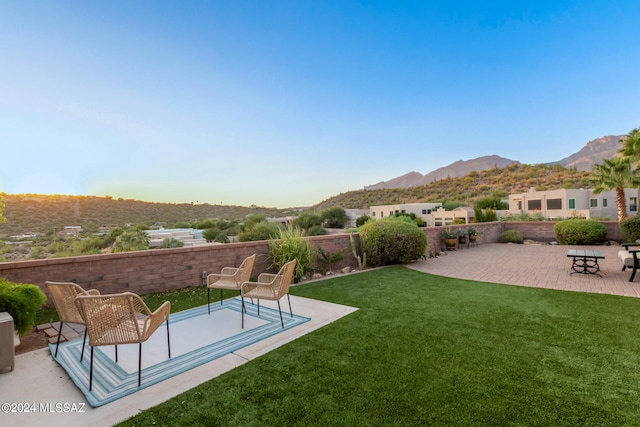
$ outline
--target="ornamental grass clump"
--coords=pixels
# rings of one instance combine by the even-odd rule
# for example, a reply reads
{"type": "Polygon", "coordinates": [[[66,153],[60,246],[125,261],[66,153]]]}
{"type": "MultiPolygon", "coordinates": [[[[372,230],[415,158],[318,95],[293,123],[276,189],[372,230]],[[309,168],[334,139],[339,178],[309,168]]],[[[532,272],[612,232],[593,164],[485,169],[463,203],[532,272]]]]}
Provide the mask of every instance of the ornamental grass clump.
{"type": "Polygon", "coordinates": [[[607,230],[605,226],[596,220],[576,219],[569,219],[555,224],[554,228],[554,232],[556,239],[560,244],[569,245],[588,245],[597,244],[602,242],[606,239],[607,230]]]}
{"type": "Polygon", "coordinates": [[[415,223],[401,220],[390,219],[386,220],[370,221],[364,224],[360,229],[360,236],[361,250],[366,256],[367,261],[374,265],[379,266],[393,264],[402,264],[415,261],[424,256],[427,245],[427,237],[418,227],[415,223]]]}
{"type": "Polygon", "coordinates": [[[309,240],[303,236],[303,231],[298,227],[289,226],[285,229],[280,230],[278,238],[270,242],[271,255],[274,267],[279,269],[288,262],[293,260],[297,260],[294,276],[300,278],[306,274],[313,261],[313,252],[309,240]]]}

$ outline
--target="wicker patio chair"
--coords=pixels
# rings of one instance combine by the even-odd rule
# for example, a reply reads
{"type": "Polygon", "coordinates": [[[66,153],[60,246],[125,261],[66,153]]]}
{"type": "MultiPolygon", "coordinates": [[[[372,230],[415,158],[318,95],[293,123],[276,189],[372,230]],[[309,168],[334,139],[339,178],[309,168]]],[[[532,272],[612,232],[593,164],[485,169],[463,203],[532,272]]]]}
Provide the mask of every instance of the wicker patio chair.
{"type": "MultiPolygon", "coordinates": [[[[63,282],[47,281],[46,284],[60,319],[60,324],[54,357],[57,357],[63,323],[69,323],[86,325],[78,310],[74,302],[75,298],[79,295],[99,295],[100,291],[93,289],[85,290],[80,286],[72,282],[63,282]]],[[[80,360],[82,362],[87,334],[86,328],[85,328],[83,343],[80,360]]]]}
{"type": "Polygon", "coordinates": [[[138,376],[138,387],[141,383],[141,367],[142,345],[165,321],[167,330],[168,357],[171,359],[169,327],[170,301],[165,301],[154,313],[150,310],[139,296],[129,292],[119,294],[89,296],[81,295],[76,298],[75,303],[85,322],[88,332],[91,353],[89,391],[92,387],[93,361],[94,346],[116,345],[115,361],[118,362],[117,345],[139,343],[138,376]]]}
{"type": "Polygon", "coordinates": [[[238,268],[230,267],[225,267],[222,269],[220,274],[212,273],[207,276],[208,313],[210,314],[210,289],[220,289],[220,303],[222,306],[222,297],[223,289],[234,290],[240,291],[242,283],[250,280],[251,275],[256,255],[254,254],[245,259],[238,268]]]}
{"type": "MultiPolygon", "coordinates": [[[[258,317],[260,308],[260,299],[276,301],[278,305],[282,327],[284,326],[279,300],[285,295],[287,295],[291,316],[293,318],[289,294],[289,288],[292,281],[296,263],[296,260],[294,259],[283,266],[277,274],[263,273],[259,275],[257,282],[243,282],[241,289],[242,306],[244,307],[244,297],[256,298],[258,307],[258,317]]],[[[244,328],[244,310],[242,310],[242,328],[244,328]]]]}

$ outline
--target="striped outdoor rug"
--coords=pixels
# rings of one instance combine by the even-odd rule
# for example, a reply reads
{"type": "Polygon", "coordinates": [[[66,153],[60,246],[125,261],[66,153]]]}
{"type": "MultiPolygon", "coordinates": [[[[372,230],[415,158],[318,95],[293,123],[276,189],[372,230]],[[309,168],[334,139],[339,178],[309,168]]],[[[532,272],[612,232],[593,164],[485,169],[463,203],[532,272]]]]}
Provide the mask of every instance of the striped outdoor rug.
{"type": "MultiPolygon", "coordinates": [[[[60,344],[56,360],[65,370],[93,407],[101,406],[220,357],[310,320],[309,318],[294,315],[292,319],[288,312],[283,310],[284,330],[281,326],[279,312],[261,305],[259,318],[256,306],[246,302],[245,329],[241,329],[241,303],[238,298],[225,300],[221,306],[219,302],[211,304],[211,315],[207,314],[206,305],[170,315],[171,359],[168,360],[166,327],[164,323],[142,347],[142,384],[138,388],[138,344],[118,345],[118,364],[115,363],[115,352],[113,346],[95,347],[94,352],[93,385],[90,393],[89,388],[90,346],[86,346],[83,361],[79,362],[83,339],[78,339],[60,344]]],[[[55,345],[49,344],[52,356],[55,352],[55,345]]],[[[286,299],[280,303],[288,309],[286,299]]]]}

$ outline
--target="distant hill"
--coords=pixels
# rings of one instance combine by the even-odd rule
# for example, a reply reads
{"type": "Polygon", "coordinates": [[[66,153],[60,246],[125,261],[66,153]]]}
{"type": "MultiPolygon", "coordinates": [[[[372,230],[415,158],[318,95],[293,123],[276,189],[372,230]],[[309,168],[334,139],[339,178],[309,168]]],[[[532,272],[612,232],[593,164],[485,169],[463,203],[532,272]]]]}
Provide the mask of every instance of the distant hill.
{"type": "Polygon", "coordinates": [[[455,178],[464,176],[472,171],[482,171],[490,169],[494,167],[502,168],[514,164],[520,164],[520,162],[508,159],[495,155],[489,155],[466,161],[457,161],[447,166],[435,170],[424,175],[417,172],[412,172],[390,180],[381,182],[364,188],[366,190],[389,188],[407,188],[415,186],[426,185],[432,182],[448,178],[455,178]]]}
{"type": "Polygon", "coordinates": [[[453,178],[449,177],[423,185],[414,186],[407,188],[398,188],[349,191],[325,200],[314,206],[309,210],[318,211],[336,206],[348,209],[365,209],[372,205],[380,205],[406,203],[458,201],[471,204],[479,198],[493,196],[506,198],[508,194],[524,192],[535,187],[538,191],[561,188],[572,188],[589,187],[590,171],[579,171],[575,169],[567,169],[559,165],[548,165],[544,164],[532,165],[514,163],[503,168],[494,167],[483,171],[472,171],[462,177],[453,178]]]}
{"type": "Polygon", "coordinates": [[[276,217],[296,214],[298,209],[280,209],[259,207],[253,208],[246,207],[204,204],[196,204],[154,203],[128,199],[113,199],[109,197],[53,195],[22,195],[6,195],[3,215],[6,219],[6,224],[0,224],[0,236],[8,236],[23,233],[36,233],[59,232],[65,226],[81,225],[85,229],[97,229],[103,226],[120,226],[144,223],[151,225],[157,223],[170,226],[177,222],[186,222],[191,223],[206,219],[242,220],[249,214],[263,214],[269,217],[276,217]]]}
{"type": "MultiPolygon", "coordinates": [[[[423,175],[418,172],[413,171],[399,177],[364,187],[365,190],[401,188],[407,188],[426,185],[433,182],[447,178],[455,178],[464,176],[472,171],[485,171],[495,167],[502,168],[515,164],[521,164],[521,162],[494,155],[488,155],[465,161],[460,160],[423,175]]],[[[625,136],[605,136],[588,142],[581,150],[561,160],[547,163],[551,165],[560,165],[567,168],[574,168],[580,171],[590,171],[593,165],[601,162],[605,159],[615,156],[620,146],[619,140],[625,136]]]]}
{"type": "Polygon", "coordinates": [[[581,150],[559,161],[550,163],[560,165],[567,168],[574,168],[580,171],[590,171],[593,165],[600,163],[605,159],[611,158],[615,156],[621,147],[620,140],[625,136],[605,136],[588,142],[581,150]]]}

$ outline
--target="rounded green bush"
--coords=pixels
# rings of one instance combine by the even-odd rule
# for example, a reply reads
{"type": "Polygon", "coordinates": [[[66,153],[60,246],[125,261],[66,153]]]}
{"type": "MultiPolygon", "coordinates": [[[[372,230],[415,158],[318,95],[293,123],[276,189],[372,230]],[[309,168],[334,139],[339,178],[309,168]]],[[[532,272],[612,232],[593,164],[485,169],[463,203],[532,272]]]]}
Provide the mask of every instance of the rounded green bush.
{"type": "Polygon", "coordinates": [[[521,232],[516,230],[506,230],[500,235],[499,242],[502,243],[522,243],[523,241],[523,236],[521,232]]]}
{"type": "Polygon", "coordinates": [[[640,237],[640,216],[635,216],[624,219],[619,222],[619,226],[625,238],[625,242],[636,242],[640,237]]]}
{"type": "Polygon", "coordinates": [[[35,319],[37,311],[47,298],[37,285],[16,283],[0,278],[0,312],[7,312],[13,317],[15,330],[21,335],[25,334],[35,326],[35,319]]]}
{"type": "Polygon", "coordinates": [[[427,239],[425,234],[414,223],[397,220],[379,220],[377,221],[369,221],[360,227],[360,238],[362,251],[366,256],[367,261],[373,265],[379,266],[393,264],[402,264],[414,261],[420,258],[424,255],[427,245],[427,239]]]}
{"type": "Polygon", "coordinates": [[[571,245],[576,245],[580,244],[587,245],[600,243],[605,240],[607,232],[606,227],[601,223],[595,220],[575,219],[568,219],[570,220],[561,221],[555,224],[554,228],[554,232],[556,239],[560,244],[571,245]]]}

